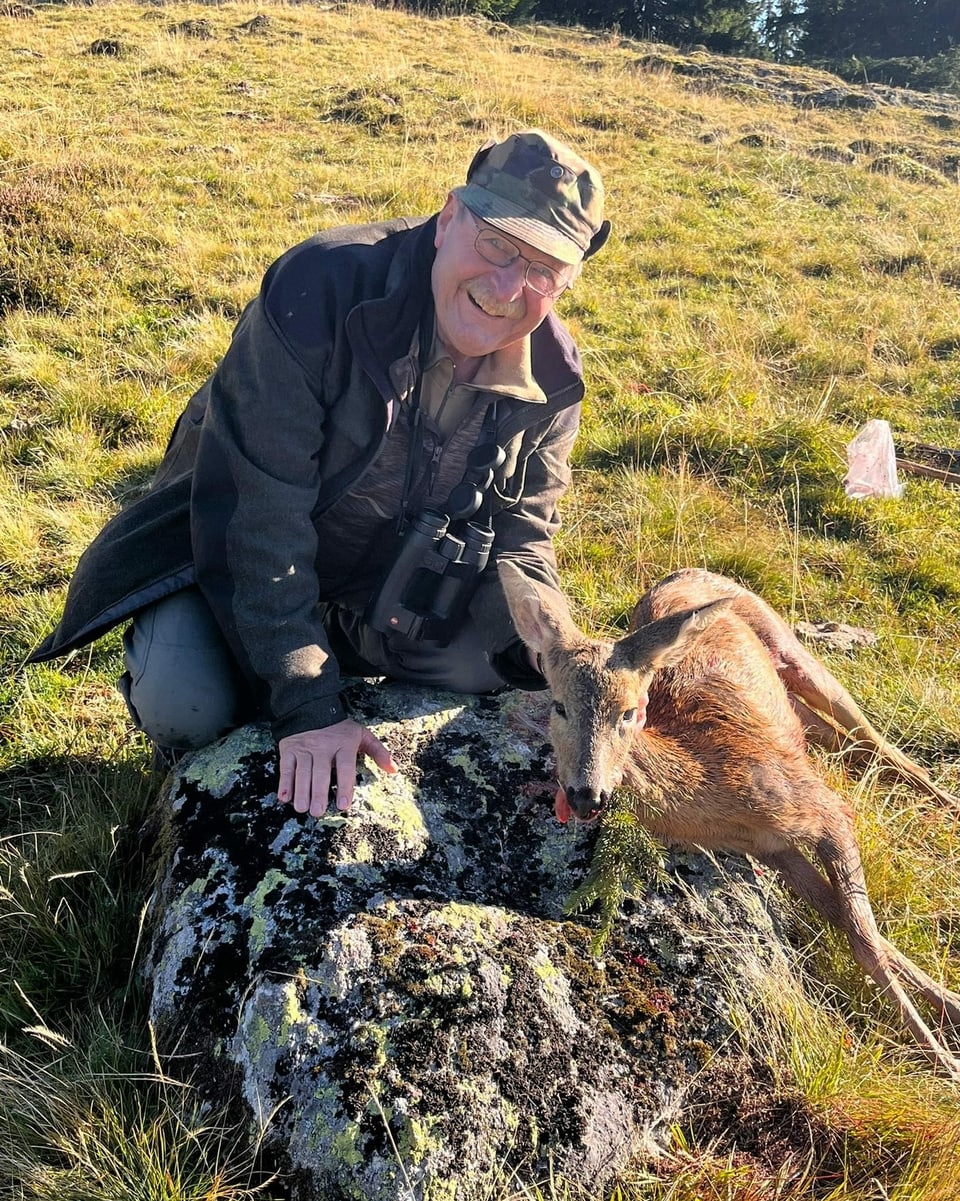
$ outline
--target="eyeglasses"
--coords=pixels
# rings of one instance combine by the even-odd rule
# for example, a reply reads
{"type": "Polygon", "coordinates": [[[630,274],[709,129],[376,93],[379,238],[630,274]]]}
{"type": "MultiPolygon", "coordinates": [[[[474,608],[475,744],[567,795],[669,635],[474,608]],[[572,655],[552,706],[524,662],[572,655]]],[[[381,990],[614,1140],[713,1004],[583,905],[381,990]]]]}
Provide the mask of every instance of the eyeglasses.
{"type": "Polygon", "coordinates": [[[550,298],[556,298],[571,284],[570,272],[556,269],[541,261],[529,259],[521,253],[515,245],[494,228],[481,224],[471,210],[467,209],[478,231],[474,246],[478,254],[487,262],[500,268],[508,267],[520,259],[525,263],[524,284],[540,295],[550,298]]]}

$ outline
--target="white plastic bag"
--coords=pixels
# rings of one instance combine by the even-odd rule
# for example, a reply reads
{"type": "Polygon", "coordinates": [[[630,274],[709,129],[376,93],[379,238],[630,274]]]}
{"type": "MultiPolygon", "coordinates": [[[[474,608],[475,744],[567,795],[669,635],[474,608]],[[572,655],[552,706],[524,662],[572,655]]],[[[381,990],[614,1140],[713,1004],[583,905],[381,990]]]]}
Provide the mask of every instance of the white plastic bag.
{"type": "Polygon", "coordinates": [[[890,426],[886,420],[872,419],[865,424],[847,445],[847,460],[848,470],[844,480],[846,495],[852,498],[882,497],[895,498],[902,496],[903,486],[898,482],[895,451],[890,426]]]}

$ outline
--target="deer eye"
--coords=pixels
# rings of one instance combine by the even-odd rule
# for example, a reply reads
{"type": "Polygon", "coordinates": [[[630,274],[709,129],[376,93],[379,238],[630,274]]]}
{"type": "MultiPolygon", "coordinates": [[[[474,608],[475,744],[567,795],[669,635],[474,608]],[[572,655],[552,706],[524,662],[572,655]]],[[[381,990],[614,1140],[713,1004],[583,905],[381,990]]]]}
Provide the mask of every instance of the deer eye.
{"type": "Polygon", "coordinates": [[[631,737],[633,729],[637,721],[637,709],[631,708],[621,712],[617,729],[620,736],[624,738],[631,737]]]}
{"type": "Polygon", "coordinates": [[[561,718],[566,718],[567,715],[565,707],[560,701],[553,701],[553,710],[555,714],[561,718]]]}

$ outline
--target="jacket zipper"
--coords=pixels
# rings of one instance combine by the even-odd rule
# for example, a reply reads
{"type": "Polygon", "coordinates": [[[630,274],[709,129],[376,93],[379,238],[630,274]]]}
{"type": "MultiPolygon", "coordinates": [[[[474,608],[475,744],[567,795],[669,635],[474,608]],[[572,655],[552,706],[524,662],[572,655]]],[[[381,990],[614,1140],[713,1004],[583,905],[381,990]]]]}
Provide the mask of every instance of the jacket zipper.
{"type": "Polygon", "coordinates": [[[434,439],[434,443],[430,458],[427,464],[426,474],[427,480],[427,489],[426,496],[432,497],[434,488],[439,471],[440,463],[442,457],[444,446],[441,440],[431,433],[430,437],[434,439]]]}

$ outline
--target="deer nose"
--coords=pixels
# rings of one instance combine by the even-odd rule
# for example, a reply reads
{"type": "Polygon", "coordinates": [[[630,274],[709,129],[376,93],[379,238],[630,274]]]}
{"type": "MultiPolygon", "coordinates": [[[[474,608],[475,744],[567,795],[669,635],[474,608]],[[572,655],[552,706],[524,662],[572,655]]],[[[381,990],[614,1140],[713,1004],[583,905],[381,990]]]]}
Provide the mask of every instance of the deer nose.
{"type": "Polygon", "coordinates": [[[608,802],[608,793],[603,790],[597,791],[589,786],[565,789],[568,803],[572,811],[579,820],[586,821],[596,818],[608,802]]]}

